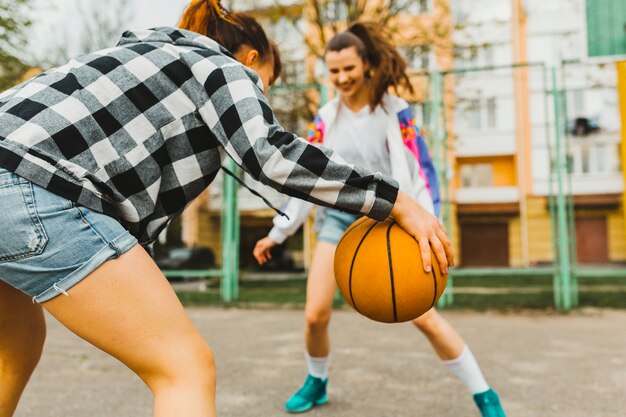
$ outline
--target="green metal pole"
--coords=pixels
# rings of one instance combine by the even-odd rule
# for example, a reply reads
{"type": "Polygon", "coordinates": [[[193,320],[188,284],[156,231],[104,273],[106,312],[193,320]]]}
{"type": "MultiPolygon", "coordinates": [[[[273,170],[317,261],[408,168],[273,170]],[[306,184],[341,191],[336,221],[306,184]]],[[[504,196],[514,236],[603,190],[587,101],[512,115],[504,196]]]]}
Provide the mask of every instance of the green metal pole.
{"type": "MultiPolygon", "coordinates": [[[[238,218],[239,216],[237,202],[237,185],[235,179],[228,175],[224,175],[223,186],[223,213],[221,227],[222,225],[222,269],[223,273],[220,285],[220,289],[222,300],[229,303],[238,297],[238,260],[239,238],[238,218]]],[[[233,160],[229,158],[227,162],[227,168],[233,172],[237,172],[237,167],[233,160]]]]}
{"type": "MultiPolygon", "coordinates": [[[[578,295],[577,265],[575,217],[574,202],[574,196],[572,182],[572,172],[568,167],[566,162],[566,169],[565,173],[567,180],[567,191],[566,195],[568,228],[568,246],[571,277],[571,285],[572,307],[577,307],[579,298],[578,295]]],[[[563,61],[561,65],[561,73],[562,91],[561,100],[564,117],[563,116],[564,126],[569,119],[567,102],[566,67],[569,64],[573,64],[576,62],[568,61],[563,61]]],[[[565,147],[567,156],[571,154],[571,134],[565,133],[565,147]]]]}
{"type": "Polygon", "coordinates": [[[321,109],[321,105],[322,106],[328,102],[328,90],[325,84],[319,84],[320,98],[320,102],[319,106],[321,109]]]}
{"type": "MultiPolygon", "coordinates": [[[[239,222],[240,220],[238,204],[238,184],[230,175],[229,178],[232,182],[232,198],[230,202],[230,211],[233,217],[231,221],[231,226],[232,230],[231,234],[232,238],[231,249],[231,300],[235,300],[238,299],[239,291],[239,251],[240,233],[239,222]]],[[[239,168],[232,159],[230,162],[231,171],[235,173],[239,173],[239,168]]]]}
{"type": "MultiPolygon", "coordinates": [[[[449,182],[449,178],[450,166],[448,162],[448,142],[449,138],[447,126],[447,112],[445,100],[445,84],[446,76],[441,74],[441,91],[443,91],[441,102],[442,127],[443,126],[441,138],[439,142],[442,149],[442,154],[440,176],[442,183],[442,218],[445,229],[449,236],[452,236],[452,213],[449,182]]],[[[444,302],[450,307],[454,302],[454,274],[449,274],[447,287],[451,289],[445,295],[444,302]]]]}
{"type": "MultiPolygon", "coordinates": [[[[443,77],[439,71],[434,71],[431,75],[432,100],[430,120],[430,130],[433,136],[433,144],[434,162],[437,173],[442,182],[442,187],[447,187],[447,179],[441,175],[442,171],[441,154],[442,138],[441,131],[441,104],[443,95],[442,92],[443,77]]],[[[449,275],[446,289],[438,302],[438,306],[441,307],[452,305],[453,301],[453,277],[449,275]]],[[[447,233],[450,234],[451,230],[447,230],[447,233]]],[[[444,227],[446,226],[444,222],[444,227]]]]}
{"type": "Polygon", "coordinates": [[[555,67],[552,68],[552,76],[556,132],[556,159],[557,181],[557,209],[558,229],[559,253],[560,285],[557,291],[560,291],[560,298],[555,296],[555,302],[557,309],[566,310],[572,308],[571,289],[571,277],[569,255],[569,242],[565,195],[564,194],[563,173],[566,168],[565,160],[561,146],[561,124],[560,103],[561,93],[557,87],[557,71],[555,67]]]}
{"type": "MultiPolygon", "coordinates": [[[[448,162],[448,144],[449,138],[447,126],[448,119],[447,118],[447,113],[445,105],[445,100],[442,100],[443,136],[441,143],[443,150],[441,174],[443,193],[442,209],[444,226],[447,233],[451,236],[452,230],[452,214],[450,192],[449,182],[450,166],[448,162]]],[[[443,88],[445,93],[445,76],[442,77],[443,88]]],[[[452,302],[453,294],[450,294],[450,301],[452,302]]]]}
{"type": "Polygon", "coordinates": [[[553,92],[549,90],[547,69],[544,65],[542,69],[543,77],[544,99],[544,110],[546,142],[549,160],[548,183],[548,202],[551,232],[551,236],[553,255],[552,254],[553,288],[554,302],[555,306],[560,306],[561,302],[560,291],[558,291],[560,278],[559,265],[558,222],[556,211],[554,186],[555,180],[556,160],[552,146],[552,140],[550,132],[549,115],[549,96],[553,92]]]}

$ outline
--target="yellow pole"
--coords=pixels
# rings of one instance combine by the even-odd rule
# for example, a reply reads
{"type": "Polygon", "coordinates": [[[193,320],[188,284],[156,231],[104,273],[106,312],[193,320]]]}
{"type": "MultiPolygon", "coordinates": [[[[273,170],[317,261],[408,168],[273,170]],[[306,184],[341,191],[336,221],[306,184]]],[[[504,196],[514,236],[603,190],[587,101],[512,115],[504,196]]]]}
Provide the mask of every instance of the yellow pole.
{"type": "Polygon", "coordinates": [[[621,161],[622,173],[624,180],[624,189],[622,197],[622,211],[624,216],[625,232],[626,234],[626,157],[626,61],[620,61],[616,63],[616,67],[618,79],[618,92],[621,120],[621,161]]]}

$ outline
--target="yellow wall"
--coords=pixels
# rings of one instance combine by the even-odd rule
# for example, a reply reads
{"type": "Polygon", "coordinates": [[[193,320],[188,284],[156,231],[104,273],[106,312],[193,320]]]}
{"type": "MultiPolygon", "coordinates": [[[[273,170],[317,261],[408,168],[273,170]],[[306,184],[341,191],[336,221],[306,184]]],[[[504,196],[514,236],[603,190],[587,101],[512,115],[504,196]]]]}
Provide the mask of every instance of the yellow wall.
{"type": "Polygon", "coordinates": [[[512,186],[516,185],[516,180],[515,167],[513,157],[499,157],[493,159],[493,185],[497,187],[498,186],[512,186]]]}
{"type": "Polygon", "coordinates": [[[625,233],[626,227],[624,223],[624,218],[623,207],[618,211],[610,212],[607,217],[608,233],[608,241],[609,261],[626,261],[626,237],[625,233]]]}
{"type": "Polygon", "coordinates": [[[553,248],[551,226],[550,218],[547,201],[546,197],[529,197],[527,201],[528,219],[529,249],[529,259],[531,264],[551,262],[553,258],[553,248]]]}
{"type": "MultiPolygon", "coordinates": [[[[618,81],[617,89],[618,91],[621,125],[621,151],[622,173],[624,180],[624,188],[622,196],[622,206],[626,205],[626,61],[620,61],[616,63],[616,69],[618,81]]],[[[626,234],[626,209],[622,207],[622,231],[626,234]]]]}
{"type": "Polygon", "coordinates": [[[515,267],[519,267],[523,266],[522,254],[521,239],[521,225],[519,217],[515,217],[510,220],[508,224],[509,240],[509,266],[515,267]]]}
{"type": "Polygon", "coordinates": [[[450,222],[451,228],[449,235],[449,237],[452,243],[455,256],[455,263],[460,265],[461,261],[460,240],[460,230],[458,220],[457,211],[457,207],[456,203],[450,203],[451,218],[450,222]]]}
{"type": "Polygon", "coordinates": [[[626,256],[624,256],[624,250],[626,242],[624,242],[624,231],[623,214],[621,208],[616,210],[580,210],[575,213],[578,218],[593,217],[602,217],[606,218],[607,224],[607,235],[608,257],[609,261],[622,261],[626,260],[626,256]]]}
{"type": "Polygon", "coordinates": [[[201,210],[199,216],[198,222],[199,226],[198,239],[198,245],[201,246],[210,247],[214,252],[217,264],[221,265],[222,254],[220,217],[219,212],[211,214],[206,210],[201,210]]]}
{"type": "MultiPolygon", "coordinates": [[[[542,197],[529,197],[528,202],[529,230],[529,248],[531,264],[550,262],[553,258],[553,244],[551,240],[552,236],[550,218],[546,198],[542,197]]],[[[609,260],[612,262],[622,262],[626,261],[626,240],[623,208],[616,210],[591,210],[577,211],[576,216],[606,216],[607,220],[608,234],[608,242],[609,260]]]]}
{"type": "MultiPolygon", "coordinates": [[[[484,164],[492,164],[493,176],[492,186],[496,187],[501,186],[514,186],[517,184],[516,177],[516,169],[513,155],[509,156],[498,156],[494,157],[490,156],[481,157],[461,158],[457,159],[459,171],[461,166],[465,165],[484,164]]],[[[456,187],[460,186],[460,176],[457,174],[456,179],[457,182],[456,187]]]]}
{"type": "MultiPolygon", "coordinates": [[[[529,197],[527,201],[528,219],[528,253],[530,265],[544,264],[552,261],[553,257],[553,246],[550,217],[548,211],[546,198],[542,197],[529,197]]],[[[521,221],[519,216],[512,219],[509,223],[509,243],[510,265],[514,267],[524,267],[522,252],[521,229],[521,221]]]]}

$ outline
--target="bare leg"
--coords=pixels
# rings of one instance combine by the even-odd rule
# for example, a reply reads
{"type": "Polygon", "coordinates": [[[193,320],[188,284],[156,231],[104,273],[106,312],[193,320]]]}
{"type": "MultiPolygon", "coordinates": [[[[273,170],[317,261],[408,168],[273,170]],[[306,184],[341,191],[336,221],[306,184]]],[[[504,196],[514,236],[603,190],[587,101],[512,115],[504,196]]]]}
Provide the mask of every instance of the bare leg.
{"type": "Polygon", "coordinates": [[[440,359],[445,360],[451,360],[457,358],[462,353],[465,343],[459,333],[433,308],[412,322],[428,339],[440,359]]]}
{"type": "Polygon", "coordinates": [[[333,265],[336,245],[321,241],[316,244],[307,283],[307,293],[305,311],[305,340],[307,352],[313,357],[325,357],[329,355],[330,349],[330,340],[328,330],[336,288],[333,265]]]}
{"type": "Polygon", "coordinates": [[[32,302],[31,298],[22,293],[5,283],[0,281],[0,417],[8,417],[12,416],[16,408],[20,397],[28,381],[40,358],[46,334],[44,317],[41,306],[32,302]]]}
{"type": "Polygon", "coordinates": [[[59,296],[45,303],[44,307],[74,333],[121,361],[138,375],[150,388],[155,398],[154,417],[216,417],[215,402],[215,372],[213,355],[209,347],[194,327],[169,284],[152,260],[140,246],[136,246],[116,260],[107,261],[88,277],[69,291],[69,297],[59,296]]]}

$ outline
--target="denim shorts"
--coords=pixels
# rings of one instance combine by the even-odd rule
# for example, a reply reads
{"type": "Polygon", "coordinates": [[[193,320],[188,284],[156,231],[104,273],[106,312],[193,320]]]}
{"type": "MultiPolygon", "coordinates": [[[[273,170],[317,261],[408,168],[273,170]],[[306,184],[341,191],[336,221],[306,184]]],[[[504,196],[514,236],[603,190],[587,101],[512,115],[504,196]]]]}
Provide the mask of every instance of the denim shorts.
{"type": "Polygon", "coordinates": [[[42,303],[51,299],[60,294],[67,294],[68,290],[86,277],[107,260],[118,257],[136,244],[137,240],[113,218],[78,205],[46,190],[4,169],[0,169],[0,270],[0,279],[33,298],[34,302],[42,303]]]}
{"type": "Polygon", "coordinates": [[[360,216],[347,213],[334,209],[326,208],[324,211],[324,215],[316,229],[317,229],[317,240],[337,245],[343,234],[353,222],[357,220],[360,216]]]}

